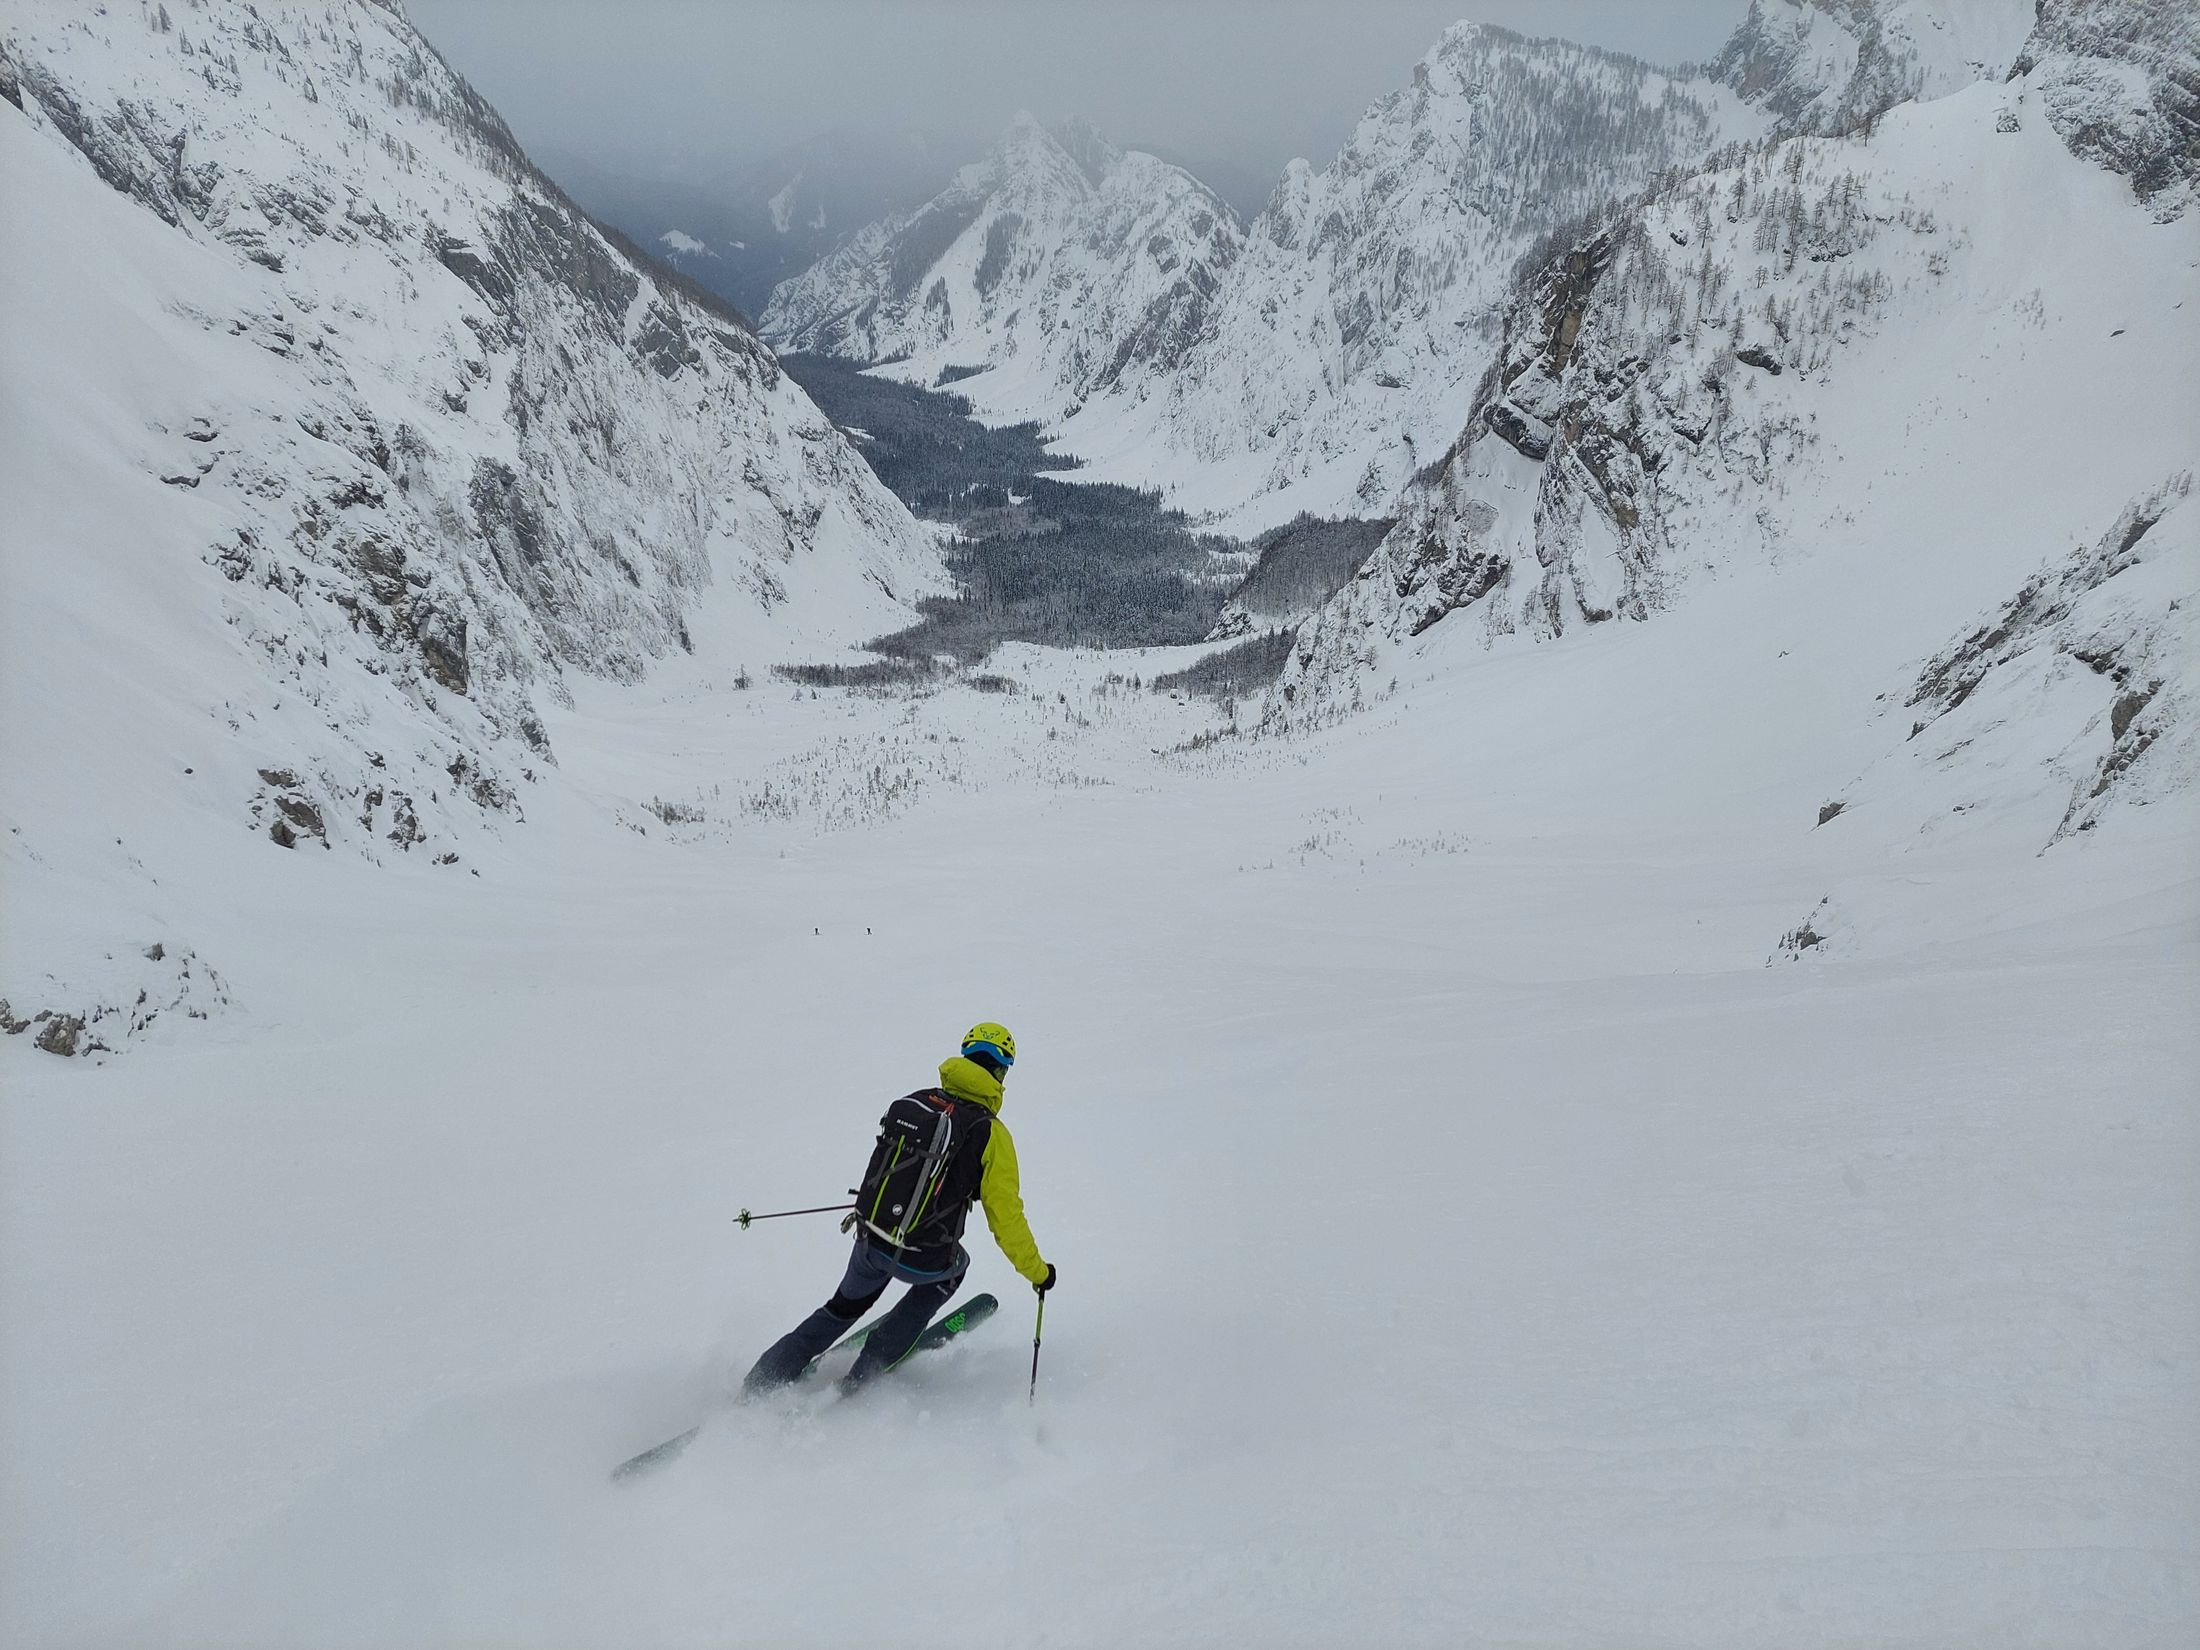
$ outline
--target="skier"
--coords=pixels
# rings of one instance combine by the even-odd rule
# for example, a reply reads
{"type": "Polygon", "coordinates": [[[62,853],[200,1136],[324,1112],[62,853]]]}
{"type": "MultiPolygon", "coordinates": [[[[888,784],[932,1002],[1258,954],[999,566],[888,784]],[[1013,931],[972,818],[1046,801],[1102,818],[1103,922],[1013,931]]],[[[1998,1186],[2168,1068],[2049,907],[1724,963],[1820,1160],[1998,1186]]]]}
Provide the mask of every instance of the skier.
{"type": "Polygon", "coordinates": [[[1005,1077],[1015,1058],[1014,1037],[998,1023],[980,1022],[964,1036],[959,1054],[941,1063],[939,1087],[907,1096],[890,1107],[855,1209],[842,1227],[855,1230],[854,1250],[835,1296],[762,1354],[743,1382],[751,1394],[790,1383],[855,1324],[896,1279],[909,1285],[907,1292],[870,1333],[841,1387],[851,1391],[904,1357],[962,1282],[971,1258],[960,1242],[970,1200],[981,1200],[992,1234],[1011,1263],[1042,1296],[1056,1283],[1056,1268],[1042,1259],[1025,1218],[1013,1140],[998,1119],[1005,1077]]]}

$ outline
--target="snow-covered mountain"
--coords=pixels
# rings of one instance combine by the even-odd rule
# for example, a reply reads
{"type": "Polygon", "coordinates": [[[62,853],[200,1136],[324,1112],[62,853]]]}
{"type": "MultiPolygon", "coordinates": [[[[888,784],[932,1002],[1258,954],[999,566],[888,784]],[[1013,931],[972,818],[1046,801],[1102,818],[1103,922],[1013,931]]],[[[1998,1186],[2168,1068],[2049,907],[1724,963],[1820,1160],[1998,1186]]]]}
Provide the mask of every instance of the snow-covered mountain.
{"type": "Polygon", "coordinates": [[[1253,501],[1247,519],[1274,520],[1302,508],[1337,514],[1377,514],[1456,429],[1495,336],[1495,311],[1520,256],[1543,234],[1636,191],[1670,168],[1695,164],[1719,144],[1756,126],[1724,89],[1605,52],[1463,24],[1450,30],[1413,72],[1410,85],[1371,107],[1336,160],[1322,170],[1294,162],[1258,220],[1208,327],[1161,390],[1141,404],[1092,407],[1063,425],[1068,446],[1099,461],[1099,471],[1190,461],[1174,496],[1188,506],[1220,510],[1253,501]]]}
{"type": "Polygon", "coordinates": [[[9,681],[38,686],[38,714],[7,718],[7,874],[82,881],[84,899],[22,902],[66,923],[53,933],[12,922],[0,997],[88,1024],[87,1038],[127,1034],[140,973],[156,1008],[179,999],[183,946],[145,908],[160,901],[135,836],[157,827],[367,856],[455,864],[473,841],[519,819],[555,757],[541,711],[578,677],[633,681],[658,659],[870,635],[905,620],[908,601],[945,581],[932,543],[730,310],[614,245],[530,165],[503,124],[388,3],[263,4],[14,8],[0,24],[0,160],[9,198],[5,524],[9,681]]]}
{"type": "Polygon", "coordinates": [[[1591,49],[1466,23],[1449,31],[1401,89],[1373,106],[1326,169],[1295,162],[1241,241],[1224,206],[1183,172],[1098,146],[1080,164],[1032,122],[1020,123],[993,158],[916,218],[883,223],[776,295],[761,328],[775,344],[873,359],[907,356],[911,375],[989,367],[957,386],[990,416],[1047,418],[1098,478],[1160,487],[1187,509],[1236,512],[1234,525],[1267,525],[1301,512],[1376,514],[1459,425],[1495,337],[1495,311],[1518,259],[1539,238],[1762,125],[1725,86],[1591,49]],[[1083,204],[1097,195],[1121,230],[1093,233],[1083,204]],[[1107,270],[1108,297],[1093,299],[1094,259],[1107,270]],[[1033,205],[1001,202],[1011,186],[1033,205]]]}
{"type": "Polygon", "coordinates": [[[962,170],[949,188],[917,211],[872,224],[808,272],[779,286],[759,325],[774,347],[866,359],[902,359],[927,382],[958,368],[995,367],[984,403],[991,409],[1050,415],[1086,396],[1121,386],[1138,390],[1174,367],[1204,325],[1213,295],[1241,249],[1242,229],[1230,207],[1187,172],[1141,152],[1119,150],[1086,121],[1050,130],[1021,114],[986,159],[962,170]]]}
{"type": "Polygon", "coordinates": [[[1036,153],[1046,196],[1072,198],[1078,172],[1033,125],[921,214],[880,224],[776,296],[764,328],[775,344],[898,361],[910,376],[949,374],[988,417],[1039,417],[1096,478],[1160,487],[1175,504],[1250,530],[1300,512],[1371,515],[1389,511],[1408,479],[1443,452],[1464,422],[1499,341],[1516,265],[1542,240],[1704,161],[1728,140],[1848,132],[1906,100],[1936,98],[2025,69],[2058,130],[2133,175],[2136,188],[2170,212],[2190,193],[2194,93],[2174,70],[2194,25],[2189,8],[2143,0],[2071,0],[2036,11],[2030,0],[1757,0],[1706,74],[1661,71],[1623,57],[1467,23],[1450,30],[1401,90],[1375,105],[1328,168],[1294,163],[1237,250],[1227,245],[1160,328],[1135,304],[1093,305],[1087,284],[1055,274],[1051,256],[1085,259],[1074,214],[1031,215],[1017,225],[1033,276],[984,299],[990,195],[1010,153],[1036,153]]]}
{"type": "MultiPolygon", "coordinates": [[[[1567,636],[1606,620],[1648,617],[1747,568],[1809,558],[1902,568],[1901,578],[1992,604],[1885,698],[1920,708],[1889,740],[1925,734],[1991,676],[2002,711],[1953,740],[1934,737],[1972,807],[2017,748],[2030,760],[2015,789],[2047,811],[2038,844],[2093,826],[2120,799],[2155,800],[2192,782],[2191,620],[2195,541],[2184,501],[2200,413],[2188,364],[2200,351],[2184,295],[2200,250],[2191,222],[2157,222],[2173,183],[2142,208],[2124,181],[2094,166],[2101,126],[2057,119],[2071,85],[2114,76],[2099,57],[2076,66],[2027,45],[2027,74],[1891,109],[1868,135],[1791,138],[1685,181],[1546,266],[1508,310],[1503,349],[1454,445],[1408,490],[1397,526],[1354,583],[1305,628],[1266,715],[1281,727],[1367,705],[1471,628],[1476,645],[1567,636]],[[2004,720],[2029,723],[2022,738],[1994,733],[2004,720]]],[[[2173,171],[2161,153],[2122,154],[2133,181],[2173,171]]]]}
{"type": "Polygon", "coordinates": [[[1842,132],[1902,101],[1945,96],[1976,80],[2005,78],[2034,25],[2033,0],[1752,0],[1748,14],[1712,64],[1713,73],[1772,116],[1781,134],[1842,132]]]}
{"type": "MultiPolygon", "coordinates": [[[[1368,571],[1303,640],[1304,660],[1334,662],[1346,635],[1371,624],[1390,637],[1415,637],[1457,611],[1475,609],[1487,634],[1550,637],[1615,617],[1642,618],[1666,605],[1693,546],[1766,542],[1763,498],[1810,461],[1820,439],[1808,406],[1790,387],[1825,375],[1845,346],[1876,329],[1893,304],[1920,304],[1958,237],[1931,212],[1904,204],[1917,178],[1871,168],[1855,145],[1794,141],[1698,176],[1553,262],[1505,314],[1503,347],[1454,446],[1407,490],[1399,522],[1368,571]]],[[[1287,682],[1286,709],[1321,694],[1315,682],[1287,682]]]]}

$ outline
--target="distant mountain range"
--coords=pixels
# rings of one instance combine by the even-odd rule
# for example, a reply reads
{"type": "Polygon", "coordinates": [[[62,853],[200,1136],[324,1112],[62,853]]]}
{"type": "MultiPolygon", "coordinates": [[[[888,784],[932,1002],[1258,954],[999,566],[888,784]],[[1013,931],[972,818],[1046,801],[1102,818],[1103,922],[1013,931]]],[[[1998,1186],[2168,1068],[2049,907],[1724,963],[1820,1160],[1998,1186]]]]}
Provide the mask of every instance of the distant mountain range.
{"type": "Polygon", "coordinates": [[[1456,429],[1495,337],[1496,309],[1519,258],[1540,238],[1769,123],[1729,88],[1702,75],[1678,77],[1611,53],[1461,24],[1415,68],[1409,86],[1375,104],[1328,168],[1294,162],[1250,226],[1190,174],[1149,157],[1120,156],[1088,127],[1051,135],[1028,119],[925,208],[882,221],[776,292],[759,325],[773,345],[899,362],[910,377],[968,376],[962,391],[989,415],[1042,418],[1103,478],[1160,486],[1177,504],[1259,527],[1300,512],[1379,514],[1456,429]],[[1108,156],[1098,170],[1064,162],[1070,152],[1108,156]]]}
{"type": "Polygon", "coordinates": [[[1496,355],[1518,267],[1735,145],[1851,130],[1907,99],[1938,97],[2060,52],[2067,67],[2049,117],[2127,171],[2169,210],[2190,191],[2194,91],[2174,67],[2191,8],[2127,0],[1891,0],[1754,0],[1742,24],[1706,70],[1672,72],[1614,54],[1466,23],[1451,29],[1399,90],[1375,104],[1328,167],[1295,162],[1244,228],[1215,192],[1181,167],[1119,152],[1085,124],[1051,133],[1027,118],[927,204],[880,218],[774,292],[759,325],[774,347],[831,352],[929,383],[951,378],[987,417],[1037,419],[1098,478],[1160,488],[1174,504],[1247,531],[1300,513],[1381,515],[1457,434],[1496,355]]]}

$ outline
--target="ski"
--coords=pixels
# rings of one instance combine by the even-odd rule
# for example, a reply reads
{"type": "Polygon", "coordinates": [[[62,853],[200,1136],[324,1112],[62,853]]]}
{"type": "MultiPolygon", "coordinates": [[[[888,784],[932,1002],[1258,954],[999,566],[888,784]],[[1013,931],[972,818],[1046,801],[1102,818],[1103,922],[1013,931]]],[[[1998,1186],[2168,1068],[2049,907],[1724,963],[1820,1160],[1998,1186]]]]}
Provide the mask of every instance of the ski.
{"type": "Polygon", "coordinates": [[[670,1461],[680,1454],[702,1432],[702,1423],[698,1424],[686,1431],[632,1457],[614,1469],[611,1476],[616,1481],[638,1475],[670,1461]]]}
{"type": "MultiPolygon", "coordinates": [[[[984,1322],[997,1311],[999,1303],[991,1293],[981,1293],[929,1325],[905,1356],[937,1348],[984,1322]]],[[[700,1434],[705,1423],[699,1423],[688,1430],[628,1459],[613,1470],[611,1477],[615,1482],[646,1473],[677,1458],[700,1434]]],[[[804,1368],[804,1379],[815,1372],[822,1361],[836,1351],[859,1349],[882,1318],[853,1330],[804,1368]]]]}
{"type": "MultiPolygon", "coordinates": [[[[991,1293],[982,1293],[930,1324],[919,1337],[905,1357],[920,1351],[935,1349],[993,1315],[999,1303],[991,1293]]],[[[810,1363],[804,1370],[805,1377],[813,1373],[827,1356],[836,1351],[859,1349],[882,1318],[856,1329],[810,1363]]]]}

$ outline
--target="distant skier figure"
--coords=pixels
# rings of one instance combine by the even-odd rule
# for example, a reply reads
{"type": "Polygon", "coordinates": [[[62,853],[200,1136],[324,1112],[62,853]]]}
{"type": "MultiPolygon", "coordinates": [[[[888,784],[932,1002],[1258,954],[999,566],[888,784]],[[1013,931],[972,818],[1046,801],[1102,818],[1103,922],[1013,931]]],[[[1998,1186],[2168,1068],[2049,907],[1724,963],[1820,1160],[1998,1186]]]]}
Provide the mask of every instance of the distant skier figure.
{"type": "Polygon", "coordinates": [[[960,1053],[940,1065],[940,1085],[896,1100],[882,1119],[880,1135],[844,1229],[855,1229],[854,1250],[835,1296],[764,1353],[745,1378],[744,1390],[754,1393],[791,1383],[858,1321],[896,1279],[909,1285],[908,1291],[871,1332],[841,1386],[852,1390],[902,1360],[961,1283],[970,1261],[961,1239],[970,1201],[981,1200],[993,1236],[1010,1262],[1042,1295],[1055,1285],[1056,1269],[1041,1258],[1024,1214],[1014,1142],[998,1117],[1005,1077],[1015,1058],[1015,1040],[1001,1024],[983,1021],[965,1034],[960,1053]]]}

